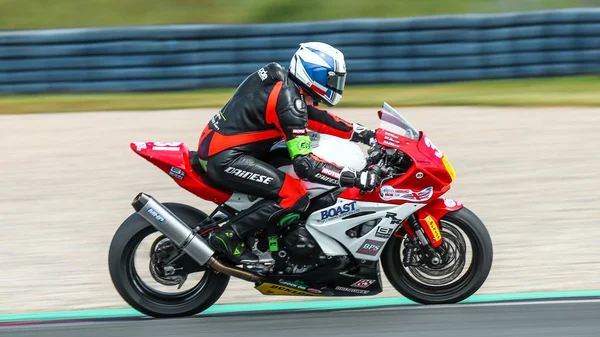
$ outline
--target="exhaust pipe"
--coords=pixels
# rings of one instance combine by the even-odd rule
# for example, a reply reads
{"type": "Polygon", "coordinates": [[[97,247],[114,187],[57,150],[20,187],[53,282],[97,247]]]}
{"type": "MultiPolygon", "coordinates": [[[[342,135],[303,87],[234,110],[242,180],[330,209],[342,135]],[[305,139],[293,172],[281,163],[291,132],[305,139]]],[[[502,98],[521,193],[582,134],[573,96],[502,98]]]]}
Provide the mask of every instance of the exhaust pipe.
{"type": "Polygon", "coordinates": [[[255,282],[264,279],[259,276],[245,271],[238,268],[230,267],[223,264],[213,257],[210,257],[207,263],[208,266],[224,274],[251,282],[255,282]]]}
{"type": "Polygon", "coordinates": [[[207,265],[212,268],[227,275],[253,282],[263,279],[259,276],[245,271],[238,268],[230,267],[221,263],[213,257],[214,251],[203,238],[199,236],[179,218],[173,213],[152,197],[144,193],[140,193],[132,200],[132,205],[136,212],[146,220],[154,227],[161,232],[197,262],[203,265],[207,265]]]}

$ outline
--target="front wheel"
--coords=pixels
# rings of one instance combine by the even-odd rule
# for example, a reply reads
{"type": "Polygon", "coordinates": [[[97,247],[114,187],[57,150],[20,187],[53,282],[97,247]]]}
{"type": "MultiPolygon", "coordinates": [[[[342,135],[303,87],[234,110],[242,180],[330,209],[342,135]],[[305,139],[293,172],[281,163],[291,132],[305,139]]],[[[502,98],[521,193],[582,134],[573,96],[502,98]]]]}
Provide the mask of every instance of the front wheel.
{"type": "MultiPolygon", "coordinates": [[[[209,268],[202,268],[189,258],[187,263],[180,263],[187,260],[182,258],[171,264],[165,265],[161,264],[159,256],[178,253],[174,245],[137,213],[133,213],[130,217],[126,219],[116,232],[110,245],[108,262],[111,279],[117,291],[126,302],[140,312],[153,317],[180,317],[193,315],[202,312],[214,304],[224,292],[228,284],[230,277],[224,274],[218,273],[209,268]]],[[[206,218],[206,214],[186,205],[165,202],[164,206],[171,211],[187,224],[194,224],[198,223],[206,218]]]]}
{"type": "Polygon", "coordinates": [[[426,264],[412,264],[406,267],[403,263],[403,257],[407,249],[414,249],[405,239],[392,237],[386,246],[382,255],[382,267],[386,276],[394,288],[404,296],[413,301],[423,304],[440,304],[457,303],[469,297],[481,287],[487,278],[491,269],[493,258],[493,252],[492,241],[488,232],[481,220],[465,206],[458,210],[447,214],[440,220],[440,224],[443,241],[448,254],[444,265],[435,268],[426,264]]]}

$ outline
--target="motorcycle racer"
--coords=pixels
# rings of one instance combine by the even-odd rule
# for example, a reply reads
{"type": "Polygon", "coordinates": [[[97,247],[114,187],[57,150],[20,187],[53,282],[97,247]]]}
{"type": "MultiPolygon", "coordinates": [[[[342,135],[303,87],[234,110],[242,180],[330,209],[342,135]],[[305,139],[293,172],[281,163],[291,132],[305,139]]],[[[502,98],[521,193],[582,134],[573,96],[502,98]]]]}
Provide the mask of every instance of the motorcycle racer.
{"type": "Polygon", "coordinates": [[[284,226],[299,217],[299,213],[308,208],[309,200],[306,189],[299,181],[264,161],[272,145],[284,137],[295,172],[299,178],[326,185],[345,187],[357,187],[370,192],[379,185],[379,177],[376,172],[367,168],[361,172],[325,161],[312,153],[312,145],[307,129],[366,144],[370,143],[375,133],[359,124],[351,123],[317,107],[320,102],[332,108],[341,100],[347,75],[344,55],[334,47],[320,42],[302,43],[292,58],[287,73],[279,64],[272,62],[252,73],[240,84],[231,98],[219,112],[205,126],[198,143],[198,156],[209,180],[217,186],[238,192],[264,198],[250,208],[241,212],[219,229],[214,230],[208,240],[211,246],[237,264],[257,263],[259,258],[244,245],[244,238],[253,232],[273,224],[284,226]]]}

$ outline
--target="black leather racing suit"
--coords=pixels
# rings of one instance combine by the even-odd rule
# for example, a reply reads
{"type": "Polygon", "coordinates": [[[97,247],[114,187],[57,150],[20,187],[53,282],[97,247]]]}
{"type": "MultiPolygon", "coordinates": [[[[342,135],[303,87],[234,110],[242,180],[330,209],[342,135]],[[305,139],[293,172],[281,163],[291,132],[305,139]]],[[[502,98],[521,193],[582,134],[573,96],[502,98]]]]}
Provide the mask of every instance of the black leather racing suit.
{"type": "Polygon", "coordinates": [[[366,129],[358,124],[351,124],[327,112],[305,104],[299,87],[287,76],[287,72],[278,63],[269,63],[246,78],[239,86],[230,100],[209,122],[200,136],[198,154],[205,167],[208,177],[214,183],[230,190],[266,198],[234,220],[231,227],[241,238],[256,230],[277,222],[284,223],[295,213],[305,210],[309,201],[306,191],[300,182],[264,161],[272,145],[283,138],[286,142],[295,172],[300,178],[327,185],[354,186],[357,178],[354,171],[327,162],[311,153],[312,145],[306,129],[356,141],[369,142],[364,138],[366,129]]]}

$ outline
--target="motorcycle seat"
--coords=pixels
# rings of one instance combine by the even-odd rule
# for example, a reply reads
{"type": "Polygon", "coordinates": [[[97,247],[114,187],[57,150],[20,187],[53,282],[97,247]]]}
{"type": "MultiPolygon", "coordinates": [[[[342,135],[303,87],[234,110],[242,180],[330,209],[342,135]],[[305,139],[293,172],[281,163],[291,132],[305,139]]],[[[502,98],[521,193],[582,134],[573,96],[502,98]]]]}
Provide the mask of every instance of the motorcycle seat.
{"type": "Polygon", "coordinates": [[[190,163],[192,167],[193,170],[201,176],[205,174],[205,171],[202,166],[200,162],[199,155],[198,157],[197,151],[190,151],[189,153],[190,163]]]}

